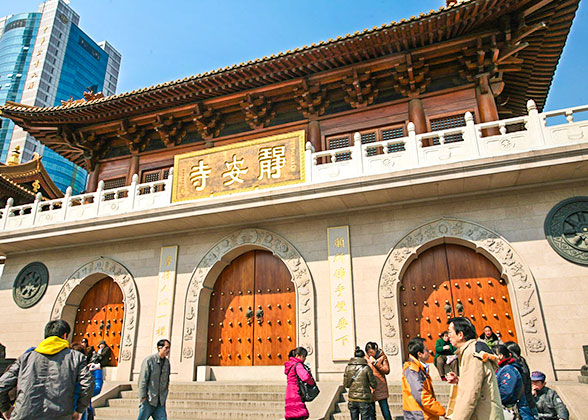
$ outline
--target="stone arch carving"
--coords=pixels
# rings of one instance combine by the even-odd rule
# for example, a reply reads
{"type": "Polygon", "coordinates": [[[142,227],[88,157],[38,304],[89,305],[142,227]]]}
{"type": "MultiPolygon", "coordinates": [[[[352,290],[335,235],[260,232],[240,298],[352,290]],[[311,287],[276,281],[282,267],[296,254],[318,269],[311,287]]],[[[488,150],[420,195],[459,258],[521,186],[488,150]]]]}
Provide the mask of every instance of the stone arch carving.
{"type": "MultiPolygon", "coordinates": [[[[204,289],[210,292],[220,272],[237,256],[252,249],[262,249],[270,251],[277,257],[281,259],[291,273],[297,297],[297,335],[298,345],[306,348],[309,354],[308,360],[316,370],[316,360],[314,352],[315,340],[315,294],[313,281],[308,266],[298,251],[284,238],[267,230],[250,228],[238,231],[227,236],[214,245],[201,260],[192,275],[187,290],[183,321],[182,348],[181,358],[183,362],[193,360],[194,364],[198,363],[195,355],[197,330],[199,326],[198,317],[199,308],[203,302],[201,293],[204,289]]],[[[200,338],[204,343],[204,352],[206,344],[204,339],[200,338]]]]}
{"type": "Polygon", "coordinates": [[[123,265],[112,259],[104,257],[99,257],[76,270],[64,283],[59,292],[51,312],[51,319],[63,319],[69,322],[72,327],[75,320],[77,309],[85,293],[104,275],[110,276],[118,285],[121,289],[125,306],[119,362],[115,379],[122,380],[131,379],[132,365],[134,357],[137,330],[136,325],[138,318],[138,296],[136,284],[132,275],[123,265]]]}
{"type": "Polygon", "coordinates": [[[452,243],[466,246],[485,256],[494,263],[507,283],[511,299],[521,348],[528,353],[529,362],[553,373],[550,350],[548,346],[544,320],[534,279],[527,265],[508,242],[498,234],[478,224],[453,218],[441,218],[416,228],[401,239],[389,253],[386,259],[380,276],[378,293],[379,297],[380,321],[381,334],[384,351],[397,359],[396,363],[401,363],[401,326],[398,318],[399,310],[397,297],[401,279],[409,265],[423,251],[441,243],[452,243]]]}

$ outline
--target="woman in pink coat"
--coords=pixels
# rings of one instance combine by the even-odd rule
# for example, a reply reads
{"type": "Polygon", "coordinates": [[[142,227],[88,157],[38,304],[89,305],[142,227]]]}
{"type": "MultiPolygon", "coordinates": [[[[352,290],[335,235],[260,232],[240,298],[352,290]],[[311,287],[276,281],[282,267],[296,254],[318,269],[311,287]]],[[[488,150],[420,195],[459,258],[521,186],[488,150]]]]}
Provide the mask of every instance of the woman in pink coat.
{"type": "Polygon", "coordinates": [[[303,365],[307,355],[307,350],[301,346],[289,352],[289,361],[285,362],[285,373],[287,377],[287,385],[285,399],[285,420],[305,420],[309,418],[309,413],[298,392],[298,384],[297,377],[312,386],[315,382],[311,374],[303,365]]]}

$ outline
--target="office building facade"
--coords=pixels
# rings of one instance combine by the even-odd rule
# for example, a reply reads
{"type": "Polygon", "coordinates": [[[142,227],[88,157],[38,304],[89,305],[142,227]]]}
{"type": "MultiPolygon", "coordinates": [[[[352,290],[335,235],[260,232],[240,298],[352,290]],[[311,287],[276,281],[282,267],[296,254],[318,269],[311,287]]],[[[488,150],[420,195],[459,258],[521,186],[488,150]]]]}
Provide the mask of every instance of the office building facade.
{"type": "MultiPolygon", "coordinates": [[[[84,91],[103,92],[106,97],[115,93],[117,84],[121,58],[120,53],[106,41],[96,44],[79,26],[80,16],[63,0],[50,0],[41,4],[37,12],[12,15],[0,19],[0,102],[12,101],[28,105],[48,107],[61,105],[61,101],[82,99],[84,91]]],[[[0,133],[1,161],[5,161],[11,151],[18,145],[22,151],[22,161],[29,161],[35,152],[43,156],[43,163],[57,186],[64,192],[70,185],[75,193],[85,190],[87,172],[45,146],[7,119],[3,119],[0,133]]]]}

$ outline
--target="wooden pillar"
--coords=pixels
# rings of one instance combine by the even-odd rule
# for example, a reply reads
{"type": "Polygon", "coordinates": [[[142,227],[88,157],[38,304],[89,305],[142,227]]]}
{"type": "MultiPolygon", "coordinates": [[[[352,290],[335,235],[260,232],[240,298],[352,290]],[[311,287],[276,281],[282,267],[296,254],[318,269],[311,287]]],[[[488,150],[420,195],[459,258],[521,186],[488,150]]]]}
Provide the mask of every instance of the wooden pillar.
{"type": "Polygon", "coordinates": [[[309,123],[308,131],[309,133],[309,140],[313,146],[316,152],[322,151],[321,136],[321,132],[320,125],[319,121],[311,120],[309,123]]]}
{"type": "Polygon", "coordinates": [[[129,169],[126,180],[126,185],[130,185],[132,181],[132,178],[134,174],[139,174],[139,169],[140,159],[139,154],[132,154],[130,160],[129,169]]]}
{"type": "MultiPolygon", "coordinates": [[[[486,122],[497,121],[499,118],[496,102],[491,88],[489,84],[488,75],[485,74],[479,77],[479,82],[476,88],[476,97],[479,114],[482,122],[486,122]]],[[[483,135],[486,136],[496,135],[500,134],[498,127],[494,127],[492,128],[483,130],[483,135]]]]}
{"type": "MultiPolygon", "coordinates": [[[[426,118],[422,102],[420,99],[415,99],[410,100],[408,104],[408,113],[409,121],[413,123],[415,127],[415,134],[419,134],[427,132],[427,127],[426,118]]],[[[426,147],[432,145],[432,139],[423,139],[423,147],[426,147]]]]}
{"type": "Polygon", "coordinates": [[[426,118],[422,102],[420,99],[411,99],[408,104],[408,111],[409,121],[413,122],[415,126],[415,133],[419,134],[427,132],[426,118]]]}
{"type": "Polygon", "coordinates": [[[100,163],[95,163],[94,168],[90,173],[86,190],[86,192],[95,192],[97,189],[98,184],[99,180],[100,168],[100,163]]]}

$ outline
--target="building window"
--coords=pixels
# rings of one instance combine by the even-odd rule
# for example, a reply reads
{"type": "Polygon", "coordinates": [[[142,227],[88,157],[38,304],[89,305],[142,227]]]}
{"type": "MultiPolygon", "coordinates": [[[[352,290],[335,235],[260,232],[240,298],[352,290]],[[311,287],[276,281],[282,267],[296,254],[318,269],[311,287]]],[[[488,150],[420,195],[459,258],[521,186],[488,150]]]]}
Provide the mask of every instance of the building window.
{"type": "MultiPolygon", "coordinates": [[[[466,125],[465,120],[464,113],[448,116],[440,118],[435,118],[430,120],[431,132],[444,130],[459,127],[463,127],[466,125]]],[[[445,143],[451,143],[463,141],[463,137],[460,133],[445,135],[445,143]]],[[[440,145],[439,137],[434,137],[432,145],[440,145]]]]}
{"type": "MultiPolygon", "coordinates": [[[[126,183],[126,177],[118,177],[120,178],[115,178],[107,180],[104,180],[104,190],[116,189],[117,188],[124,187],[126,183]]],[[[116,197],[115,193],[109,193],[105,194],[104,199],[106,201],[115,199],[116,198],[122,198],[127,196],[127,192],[122,192],[116,197]]]]}
{"type": "Polygon", "coordinates": [[[101,57],[99,52],[94,48],[85,40],[81,37],[80,36],[78,43],[91,55],[97,60],[99,61],[101,57]]]}
{"type": "MultiPolygon", "coordinates": [[[[164,168],[160,168],[142,172],[142,183],[148,183],[168,179],[169,175],[169,167],[164,168]]],[[[142,188],[139,193],[144,194],[151,192],[158,192],[164,190],[164,185],[158,185],[150,192],[150,187],[142,188]]]]}
{"type": "Polygon", "coordinates": [[[22,20],[17,20],[10,23],[5,26],[4,32],[7,32],[14,29],[26,27],[26,19],[20,19],[22,20]]]}
{"type": "MultiPolygon", "coordinates": [[[[360,131],[361,141],[362,144],[367,144],[384,141],[388,141],[405,137],[406,135],[404,125],[398,123],[398,125],[376,128],[360,131]]],[[[342,135],[338,135],[327,137],[327,146],[329,150],[347,147],[352,145],[353,132],[342,135]]],[[[388,153],[403,151],[405,150],[405,145],[403,141],[399,141],[387,145],[388,153]]],[[[385,153],[382,146],[375,146],[366,148],[367,156],[372,156],[385,153]]],[[[336,161],[349,160],[352,155],[348,152],[343,152],[336,155],[336,161]]]]}

